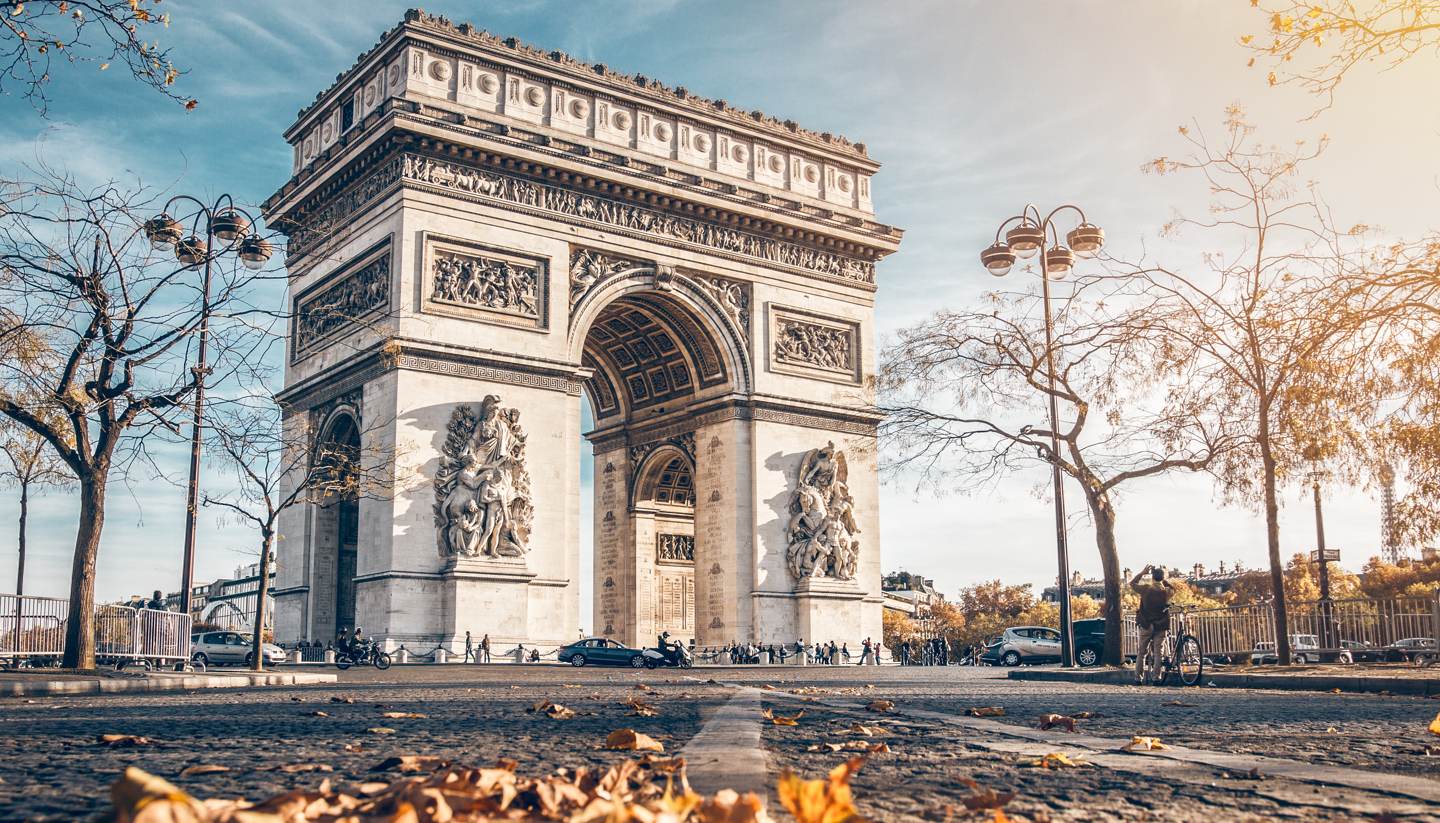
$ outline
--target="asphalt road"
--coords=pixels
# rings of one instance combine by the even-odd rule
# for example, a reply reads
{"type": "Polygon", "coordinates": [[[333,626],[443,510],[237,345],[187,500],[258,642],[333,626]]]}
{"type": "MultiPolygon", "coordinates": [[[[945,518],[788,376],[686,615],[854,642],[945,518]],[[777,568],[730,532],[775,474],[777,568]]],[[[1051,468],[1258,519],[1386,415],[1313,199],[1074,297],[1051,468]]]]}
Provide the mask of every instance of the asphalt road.
{"type": "MultiPolygon", "coordinates": [[[[861,812],[876,820],[966,819],[964,778],[1018,795],[1006,809],[1012,819],[1138,820],[1367,819],[1389,810],[1402,819],[1439,819],[1440,759],[1425,754],[1432,737],[1425,730],[1440,702],[1409,697],[1011,682],[1000,669],[824,667],[636,672],[618,669],[457,665],[350,670],[337,685],[0,701],[0,818],[72,820],[103,816],[108,808],[107,786],[128,763],[172,780],[197,796],[261,798],[287,789],[367,778],[372,767],[391,754],[431,754],[478,765],[509,756],[528,774],[584,764],[608,765],[622,756],[598,747],[615,727],[634,727],[679,752],[716,714],[705,739],[742,739],[758,725],[760,775],[772,795],[775,778],[786,766],[816,778],[848,756],[825,745],[863,737],[845,730],[860,722],[890,732],[864,739],[888,744],[891,752],[873,755],[853,781],[861,812]],[[1042,713],[1096,713],[1074,733],[1035,730],[1042,713]],[[1179,749],[1149,754],[1119,753],[1117,745],[1136,735],[1156,736],[1179,749]],[[1042,754],[1068,751],[1093,765],[1047,770],[1027,765],[1042,754]],[[130,749],[96,744],[102,733],[141,735],[154,742],[130,749]],[[575,710],[572,720],[552,720],[525,709],[550,700],[575,710]],[[632,717],[622,701],[640,695],[660,709],[657,717],[632,717]],[[775,726],[761,719],[758,706],[786,715],[806,710],[797,726],[775,726]],[[198,764],[227,766],[230,771],[182,778],[181,769],[198,764]],[[1005,716],[972,720],[968,708],[1002,705],[1005,716]],[[894,710],[881,714],[863,707],[876,698],[894,701],[894,710]],[[1267,757],[1256,773],[1244,768],[1254,756],[1267,757]],[[418,718],[385,718],[386,711],[424,714],[418,718]],[[640,693],[642,681],[658,691],[640,693]]],[[[692,769],[715,769],[719,764],[692,761],[692,769]]]]}

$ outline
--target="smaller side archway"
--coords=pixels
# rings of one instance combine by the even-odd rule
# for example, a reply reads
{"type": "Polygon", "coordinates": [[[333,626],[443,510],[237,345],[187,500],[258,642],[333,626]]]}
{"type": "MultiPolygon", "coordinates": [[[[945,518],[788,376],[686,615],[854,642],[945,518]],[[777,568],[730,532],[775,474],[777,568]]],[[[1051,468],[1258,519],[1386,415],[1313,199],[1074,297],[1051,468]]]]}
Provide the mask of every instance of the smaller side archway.
{"type": "MultiPolygon", "coordinates": [[[[330,493],[312,505],[313,560],[311,598],[312,624],[310,634],[313,639],[329,641],[354,628],[356,621],[356,585],[359,521],[359,500],[354,491],[344,493],[330,493]]],[[[320,427],[311,459],[315,461],[334,461],[341,465],[352,465],[362,449],[358,411],[344,405],[329,414],[320,427]]]]}
{"type": "Polygon", "coordinates": [[[652,633],[669,632],[676,641],[689,642],[695,638],[695,464],[690,455],[676,445],[666,444],[654,449],[637,468],[632,495],[632,520],[638,565],[653,567],[652,602],[648,611],[653,615],[652,633]]]}

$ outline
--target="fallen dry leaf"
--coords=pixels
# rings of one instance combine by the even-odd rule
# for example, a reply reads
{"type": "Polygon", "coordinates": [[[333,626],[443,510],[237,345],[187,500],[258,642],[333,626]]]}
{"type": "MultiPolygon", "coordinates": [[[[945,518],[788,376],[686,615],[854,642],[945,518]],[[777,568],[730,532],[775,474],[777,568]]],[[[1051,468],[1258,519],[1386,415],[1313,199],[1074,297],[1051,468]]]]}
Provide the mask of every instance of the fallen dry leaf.
{"type": "Polygon", "coordinates": [[[856,734],[868,737],[888,735],[892,733],[887,729],[878,725],[870,726],[857,723],[845,729],[836,731],[835,734],[856,734]]]}
{"type": "MultiPolygon", "coordinates": [[[[845,749],[845,744],[839,743],[816,743],[807,747],[806,752],[812,752],[829,751],[837,753],[845,749]]],[[[862,741],[854,741],[857,742],[864,742],[862,741]]]]}
{"type": "Polygon", "coordinates": [[[1133,736],[1131,742],[1123,747],[1123,750],[1130,751],[1142,751],[1167,750],[1172,747],[1162,743],[1160,739],[1156,737],[1144,736],[1133,736]]]}
{"type": "Polygon", "coordinates": [[[1056,727],[1061,727],[1072,733],[1076,731],[1074,717],[1051,713],[1042,715],[1040,718],[1039,730],[1047,730],[1056,727]]]}
{"type": "Polygon", "coordinates": [[[647,735],[627,728],[613,730],[607,737],[604,748],[614,750],[652,751],[664,752],[663,744],[647,735]]]}
{"type": "Polygon", "coordinates": [[[894,710],[895,705],[892,700],[882,699],[878,699],[870,702],[866,707],[867,710],[879,713],[888,713],[894,710]]]}
{"type": "Polygon", "coordinates": [[[327,712],[316,710],[308,713],[309,716],[322,717],[331,717],[327,712]]]}
{"type": "Polygon", "coordinates": [[[280,766],[278,770],[282,772],[290,773],[329,772],[333,771],[333,767],[327,764],[311,763],[294,763],[280,766]]]}
{"type": "Polygon", "coordinates": [[[1329,693],[1336,694],[1341,694],[1342,690],[1339,688],[1332,688],[1329,693]]]}
{"type": "Polygon", "coordinates": [[[696,810],[696,823],[770,823],[771,819],[765,811],[764,802],[759,796],[753,793],[747,793],[743,796],[732,790],[727,789],[719,791],[713,798],[701,801],[696,810]]]}
{"type": "Polygon", "coordinates": [[[532,713],[540,713],[552,719],[563,720],[572,718],[576,715],[574,711],[562,705],[548,701],[535,704],[525,711],[532,713]]]}
{"type": "Polygon", "coordinates": [[[402,773],[429,773],[448,766],[450,762],[436,756],[421,755],[401,755],[388,758],[370,769],[370,771],[398,771],[402,773]]]}
{"type": "Polygon", "coordinates": [[[767,720],[771,721],[773,725],[782,726],[797,726],[799,720],[805,715],[805,710],[801,710],[796,714],[790,717],[775,714],[769,707],[762,710],[762,717],[767,720]]]}
{"type": "Polygon", "coordinates": [[[366,730],[369,733],[379,735],[392,735],[396,733],[396,730],[388,727],[373,727],[366,730]]]}
{"type": "Polygon", "coordinates": [[[201,821],[209,818],[205,808],[200,802],[169,782],[130,765],[110,788],[110,797],[116,812],[115,819],[118,823],[131,823],[138,820],[149,821],[201,821]],[[144,817],[140,817],[143,809],[144,817]]]}
{"type": "Polygon", "coordinates": [[[986,707],[973,707],[968,710],[969,715],[975,717],[992,717],[1005,716],[1005,711],[1003,707],[997,706],[990,706],[986,707]]]}
{"type": "Polygon", "coordinates": [[[190,777],[209,774],[228,772],[232,770],[226,766],[215,764],[195,764],[182,769],[178,776],[183,777],[190,777]]]}
{"type": "Polygon", "coordinates": [[[1166,702],[1161,705],[1171,707],[1196,707],[1197,704],[1186,703],[1177,699],[1166,702]]]}
{"type": "Polygon", "coordinates": [[[888,745],[882,742],[871,742],[867,740],[852,740],[841,743],[821,743],[813,744],[807,747],[807,752],[821,752],[825,751],[834,752],[851,751],[865,753],[890,753],[891,750],[888,745]]]}
{"type": "Polygon", "coordinates": [[[1084,767],[1090,765],[1084,759],[1078,756],[1073,758],[1063,753],[1049,753],[1028,762],[1029,766],[1047,769],[1056,769],[1084,767]]]}
{"type": "Polygon", "coordinates": [[[983,787],[973,779],[962,778],[961,782],[972,790],[972,795],[962,798],[962,802],[969,811],[992,809],[999,809],[1014,799],[1016,793],[1012,791],[1008,792],[999,792],[987,787],[983,787]]]}
{"type": "Polygon", "coordinates": [[[390,719],[426,719],[428,715],[416,712],[386,711],[381,713],[382,717],[390,719]]]}
{"type": "Polygon", "coordinates": [[[1076,712],[1071,715],[1074,718],[1078,720],[1085,719],[1095,719],[1105,716],[1097,712],[1085,711],[1079,711],[1081,712],[1076,712]]]}
{"type": "Polygon", "coordinates": [[[767,683],[760,686],[761,690],[774,691],[778,688],[772,684],[767,683]]]}
{"type": "Polygon", "coordinates": [[[332,703],[354,704],[356,700],[352,697],[344,696],[333,696],[328,700],[332,703]]]}
{"type": "Polygon", "coordinates": [[[631,716],[652,717],[658,716],[659,712],[652,704],[645,703],[637,698],[631,698],[622,704],[631,709],[629,713],[631,716]]]}
{"type": "Polygon", "coordinates": [[[126,748],[153,744],[151,739],[143,736],[124,734],[100,734],[95,743],[108,746],[126,748]]]}
{"type": "Polygon", "coordinates": [[[782,804],[799,823],[842,823],[856,814],[849,783],[853,775],[866,761],[861,757],[855,757],[832,769],[825,780],[804,780],[787,768],[782,774],[777,787],[777,793],[782,804]]]}
{"type": "Polygon", "coordinates": [[[1434,735],[1440,736],[1440,713],[1437,713],[1436,719],[1432,720],[1428,727],[1427,726],[1429,732],[1434,735]]]}

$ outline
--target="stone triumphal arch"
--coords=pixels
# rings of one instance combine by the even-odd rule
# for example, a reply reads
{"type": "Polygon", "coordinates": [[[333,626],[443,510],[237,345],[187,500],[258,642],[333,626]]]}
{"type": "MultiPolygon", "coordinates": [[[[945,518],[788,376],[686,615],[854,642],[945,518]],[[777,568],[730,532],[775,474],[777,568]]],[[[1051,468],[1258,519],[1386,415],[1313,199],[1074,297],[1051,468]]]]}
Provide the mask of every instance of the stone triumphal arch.
{"type": "Polygon", "coordinates": [[[301,112],[285,136],[294,149],[294,176],[265,204],[269,222],[287,231],[292,319],[283,404],[290,436],[353,449],[370,470],[355,494],[318,499],[286,513],[279,542],[275,632],[280,640],[325,640],[358,623],[371,635],[416,649],[488,632],[498,650],[519,642],[547,647],[574,639],[579,627],[580,441],[587,438],[594,453],[594,630],[627,643],[648,642],[660,629],[705,644],[832,639],[850,644],[882,634],[875,414],[866,380],[872,375],[875,262],[898,247],[900,231],[874,221],[869,181],[878,168],[861,145],[525,45],[413,11],[301,112]],[[589,400],[595,426],[581,432],[581,396],[589,400]]]}

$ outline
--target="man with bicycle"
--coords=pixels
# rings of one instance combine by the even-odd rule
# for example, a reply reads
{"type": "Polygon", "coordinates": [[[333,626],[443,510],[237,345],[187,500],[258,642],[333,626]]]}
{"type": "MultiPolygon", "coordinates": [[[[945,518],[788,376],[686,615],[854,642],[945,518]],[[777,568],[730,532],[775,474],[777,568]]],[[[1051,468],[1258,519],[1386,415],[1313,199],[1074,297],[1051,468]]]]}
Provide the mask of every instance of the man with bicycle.
{"type": "Polygon", "coordinates": [[[1144,660],[1148,650],[1151,658],[1149,681],[1155,685],[1161,685],[1161,663],[1165,640],[1170,628],[1170,615],[1169,610],[1173,587],[1166,576],[1163,568],[1148,565],[1130,581],[1131,588],[1141,597],[1136,616],[1139,642],[1136,652],[1135,671],[1135,681],[1137,685],[1145,684],[1144,660]],[[1151,577],[1151,583],[1141,583],[1148,571],[1151,577]]]}

